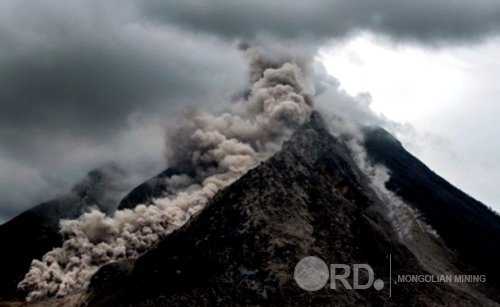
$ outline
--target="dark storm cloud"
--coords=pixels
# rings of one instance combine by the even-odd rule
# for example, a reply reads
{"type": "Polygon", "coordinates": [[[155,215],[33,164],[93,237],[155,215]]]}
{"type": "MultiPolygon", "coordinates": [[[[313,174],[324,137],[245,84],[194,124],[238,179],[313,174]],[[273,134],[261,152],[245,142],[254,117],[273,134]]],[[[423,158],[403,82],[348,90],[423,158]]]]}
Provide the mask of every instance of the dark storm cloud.
{"type": "Polygon", "coordinates": [[[234,46],[241,41],[274,43],[284,49],[291,45],[313,53],[325,40],[344,37],[361,29],[387,34],[396,40],[405,39],[434,44],[475,40],[497,32],[500,24],[500,3],[496,1],[412,1],[366,0],[336,1],[328,0],[306,1],[265,0],[242,1],[225,0],[203,1],[185,0],[181,1],[85,0],[66,1],[62,0],[5,0],[0,2],[0,218],[11,216],[15,212],[67,189],[72,183],[96,166],[114,160],[142,169],[144,174],[162,170],[158,166],[162,158],[163,125],[175,121],[177,114],[188,106],[207,108],[220,107],[226,98],[243,87],[246,71],[244,61],[234,46]]]}
{"type": "Polygon", "coordinates": [[[3,133],[10,133],[8,127],[14,127],[58,130],[62,127],[78,133],[90,133],[94,135],[125,123],[127,115],[135,111],[148,112],[156,111],[160,108],[170,109],[176,101],[197,98],[209,92],[216,82],[229,82],[240,74],[243,66],[238,67],[237,58],[229,46],[173,28],[165,31],[147,26],[134,16],[119,10],[109,14],[98,13],[102,9],[112,9],[105,6],[80,6],[60,1],[57,8],[51,1],[52,6],[34,6],[18,7],[2,14],[8,14],[13,23],[2,26],[0,53],[0,91],[2,102],[0,106],[0,125],[4,126],[3,133]]]}
{"type": "Polygon", "coordinates": [[[340,37],[359,30],[367,30],[386,34],[396,39],[405,39],[440,44],[444,41],[461,41],[474,40],[500,30],[500,2],[493,0],[440,0],[397,1],[391,0],[324,0],[300,1],[275,0],[271,1],[264,0],[244,1],[221,0],[209,1],[188,0],[184,1],[166,1],[154,0],[141,3],[143,12],[160,22],[177,23],[197,31],[211,31],[227,37],[254,39],[264,35],[268,35],[291,39],[303,38],[318,39],[329,39],[333,37],[340,37]]]}
{"type": "MultiPolygon", "coordinates": [[[[180,111],[192,105],[204,108],[217,107],[225,97],[243,86],[246,68],[233,43],[215,37],[193,33],[177,27],[157,27],[149,23],[135,12],[134,7],[123,1],[36,1],[16,1],[0,2],[0,119],[0,215],[11,216],[13,212],[42,201],[66,189],[93,168],[112,160],[128,164],[157,165],[162,156],[164,122],[172,122],[180,111]]],[[[149,175],[161,170],[156,168],[149,175]]]]}

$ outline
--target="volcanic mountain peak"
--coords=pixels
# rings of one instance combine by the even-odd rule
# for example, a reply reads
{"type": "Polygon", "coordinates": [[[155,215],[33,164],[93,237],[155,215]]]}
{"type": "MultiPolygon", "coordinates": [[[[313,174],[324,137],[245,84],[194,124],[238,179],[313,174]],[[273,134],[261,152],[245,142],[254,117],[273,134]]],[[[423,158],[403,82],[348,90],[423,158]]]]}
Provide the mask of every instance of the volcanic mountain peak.
{"type": "MultiPolygon", "coordinates": [[[[497,259],[500,255],[500,217],[438,176],[405,150],[399,141],[382,128],[361,128],[357,136],[333,136],[319,113],[313,111],[309,121],[296,130],[279,151],[215,194],[204,209],[195,215],[183,226],[161,240],[136,258],[129,258],[104,265],[93,275],[88,289],[61,297],[43,297],[31,302],[35,305],[60,306],[85,306],[132,305],[147,306],[195,304],[200,305],[295,304],[306,305],[442,305],[457,302],[467,306],[493,305],[500,300],[497,259]],[[294,280],[294,270],[297,263],[305,256],[316,256],[331,264],[370,264],[381,287],[354,291],[339,284],[333,289],[328,285],[313,293],[301,289],[294,280]],[[486,282],[477,284],[419,283],[394,283],[398,275],[430,275],[482,274],[487,276],[486,282]]],[[[91,206],[97,205],[102,211],[112,210],[109,191],[116,190],[112,179],[120,177],[120,170],[113,167],[104,171],[94,171],[68,195],[36,207],[0,227],[0,237],[13,253],[2,253],[2,263],[8,264],[2,276],[2,297],[12,299],[17,283],[27,271],[30,261],[63,242],[58,232],[60,219],[77,217],[91,206]],[[22,235],[23,241],[12,242],[13,233],[22,235]]],[[[172,167],[131,191],[120,203],[119,209],[132,209],[139,205],[156,205],[154,200],[176,192],[176,185],[197,180],[195,171],[188,167],[172,167]]],[[[365,282],[368,277],[362,272],[359,278],[365,282]]]]}
{"type": "MultiPolygon", "coordinates": [[[[348,146],[330,134],[319,114],[313,112],[310,122],[298,129],[277,154],[248,172],[238,180],[218,193],[202,211],[181,228],[165,238],[137,259],[131,259],[104,266],[94,276],[88,290],[80,299],[92,305],[129,304],[145,305],[216,304],[330,304],[399,305],[444,304],[461,301],[465,305],[495,305],[491,298],[498,299],[498,293],[487,285],[461,286],[442,284],[389,285],[389,255],[392,255],[393,274],[430,274],[444,267],[450,272],[459,274],[472,268],[461,260],[462,255],[449,249],[444,241],[429,234],[421,227],[412,227],[413,245],[401,240],[387,214],[387,207],[370,185],[370,178],[359,169],[348,146]],[[310,255],[319,257],[330,263],[368,263],[387,286],[380,291],[373,289],[356,291],[340,288],[333,290],[326,287],[316,292],[307,292],[298,287],[293,278],[294,267],[301,258],[310,255]],[[421,257],[435,256],[439,264],[432,266],[421,257]],[[389,296],[389,288],[398,295],[389,296]]],[[[408,208],[408,215],[415,220],[420,219],[408,208]]]]}

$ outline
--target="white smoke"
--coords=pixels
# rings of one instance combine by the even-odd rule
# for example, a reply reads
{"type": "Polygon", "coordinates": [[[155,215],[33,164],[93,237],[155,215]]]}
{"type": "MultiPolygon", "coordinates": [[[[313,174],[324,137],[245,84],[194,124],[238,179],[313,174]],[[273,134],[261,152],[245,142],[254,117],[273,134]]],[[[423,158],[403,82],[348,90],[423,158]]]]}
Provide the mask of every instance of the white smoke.
{"type": "Polygon", "coordinates": [[[377,196],[384,203],[387,216],[400,240],[407,242],[411,241],[411,234],[417,228],[437,237],[437,233],[423,220],[421,214],[404,202],[398,195],[387,189],[386,184],[390,178],[389,170],[385,166],[373,163],[369,158],[364,146],[364,134],[360,127],[382,127],[400,136],[408,135],[409,126],[389,120],[382,115],[377,114],[370,108],[371,102],[371,97],[369,93],[361,93],[356,96],[351,96],[341,89],[339,81],[327,74],[326,69],[320,61],[314,61],[315,73],[314,77],[315,88],[321,90],[315,101],[315,108],[319,110],[328,124],[332,135],[345,140],[356,163],[363,173],[368,177],[370,186],[377,196]]]}
{"type": "Polygon", "coordinates": [[[279,149],[281,141],[296,127],[308,120],[312,106],[310,95],[306,91],[304,71],[306,61],[292,56],[271,60],[264,58],[258,49],[245,47],[244,52],[250,61],[251,87],[248,94],[241,98],[232,106],[230,111],[217,116],[206,114],[195,114],[171,137],[169,159],[171,163],[187,163],[195,168],[196,180],[184,177],[171,178],[177,185],[167,197],[154,200],[151,206],[142,204],[131,210],[116,211],[112,217],[95,210],[87,213],[75,220],[69,220],[61,222],[61,234],[66,238],[62,247],[54,249],[43,256],[42,261],[34,260],[29,271],[18,287],[28,292],[27,300],[50,296],[64,296],[72,292],[87,287],[91,277],[103,264],[126,258],[136,257],[164,237],[180,227],[194,214],[201,210],[220,189],[230,184],[250,169],[279,149]]]}
{"type": "Polygon", "coordinates": [[[384,165],[375,164],[370,161],[367,153],[363,145],[363,137],[361,132],[357,132],[347,143],[347,144],[356,163],[363,173],[369,178],[371,188],[377,195],[380,200],[384,203],[388,218],[400,240],[404,243],[411,242],[412,236],[416,229],[430,234],[435,237],[439,236],[428,224],[424,222],[422,216],[414,209],[407,204],[398,196],[387,188],[386,185],[390,178],[389,170],[384,165]]]}

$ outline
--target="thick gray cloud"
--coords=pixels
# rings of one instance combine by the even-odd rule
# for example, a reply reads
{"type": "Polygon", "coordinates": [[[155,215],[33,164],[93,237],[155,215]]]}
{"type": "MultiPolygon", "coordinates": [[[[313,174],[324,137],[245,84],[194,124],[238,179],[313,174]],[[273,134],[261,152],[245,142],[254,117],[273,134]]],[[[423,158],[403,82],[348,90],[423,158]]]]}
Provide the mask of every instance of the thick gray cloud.
{"type": "Polygon", "coordinates": [[[458,42],[478,39],[500,30],[500,2],[493,0],[480,0],[476,1],[462,0],[427,0],[405,1],[383,0],[328,0],[294,1],[280,0],[268,1],[264,0],[244,1],[221,0],[209,1],[190,0],[182,1],[167,1],[153,0],[145,2],[140,2],[143,12],[161,22],[181,24],[196,31],[218,33],[227,37],[253,39],[268,35],[291,39],[329,39],[333,37],[341,37],[360,30],[384,33],[396,39],[404,39],[436,44],[452,41],[458,42]]]}
{"type": "Polygon", "coordinates": [[[87,5],[77,2],[47,1],[42,5],[21,5],[17,2],[1,12],[5,24],[10,19],[11,23],[3,26],[0,35],[2,42],[0,49],[0,91],[2,98],[0,109],[0,120],[2,139],[16,143],[20,137],[18,128],[40,130],[59,130],[62,126],[72,132],[83,132],[95,136],[111,127],[118,128],[127,121],[127,115],[135,111],[146,113],[162,110],[173,111],[174,102],[199,99],[205,96],[221,83],[235,85],[232,80],[240,78],[244,67],[234,50],[226,43],[173,28],[162,30],[146,24],[123,8],[114,9],[105,5],[87,5]]]}
{"type": "Polygon", "coordinates": [[[305,1],[264,0],[244,1],[221,0],[209,1],[184,0],[180,1],[123,1],[5,0],[0,3],[0,138],[0,220],[64,191],[91,169],[113,160],[134,167],[139,174],[137,181],[162,169],[164,127],[173,123],[186,108],[221,108],[232,94],[241,90],[247,73],[244,61],[234,46],[241,41],[272,42],[276,45],[291,46],[313,52],[324,42],[333,38],[343,38],[359,30],[383,33],[396,40],[411,40],[432,45],[472,41],[494,34],[500,27],[500,3],[496,1],[408,1],[372,0],[335,1],[327,0],[305,1]]]}
{"type": "Polygon", "coordinates": [[[64,191],[93,168],[113,160],[130,165],[139,164],[143,167],[154,165],[143,176],[151,175],[163,167],[164,126],[173,121],[180,112],[189,107],[213,108],[221,105],[221,101],[244,86],[246,66],[233,43],[211,36],[196,34],[177,27],[157,27],[142,19],[129,4],[124,2],[78,1],[36,1],[3,1],[0,6],[0,122],[0,215],[8,216],[64,191]]]}

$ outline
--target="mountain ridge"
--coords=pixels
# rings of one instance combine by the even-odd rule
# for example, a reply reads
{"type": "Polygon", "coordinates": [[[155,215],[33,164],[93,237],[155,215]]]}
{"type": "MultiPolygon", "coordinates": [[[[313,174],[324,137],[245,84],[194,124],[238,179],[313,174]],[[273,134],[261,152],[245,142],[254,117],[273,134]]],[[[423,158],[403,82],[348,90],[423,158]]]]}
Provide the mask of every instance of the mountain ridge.
{"type": "MultiPolygon", "coordinates": [[[[425,192],[425,198],[440,199],[441,190],[418,190],[433,180],[446,182],[440,188],[473,208],[479,207],[485,219],[496,220],[489,211],[438,176],[405,150],[395,138],[380,128],[364,130],[364,146],[371,161],[387,168],[391,176],[385,186],[406,203],[397,213],[405,218],[397,226],[391,216],[393,207],[374,189],[371,178],[361,169],[346,139],[332,135],[319,113],[313,112],[309,121],[296,130],[279,151],[218,192],[203,210],[196,214],[183,226],[164,238],[137,258],[122,260],[104,265],[94,275],[87,290],[59,298],[46,298],[28,303],[34,306],[147,306],[192,304],[203,305],[258,305],[262,304],[291,305],[343,305],[354,304],[371,306],[384,305],[391,306],[446,305],[454,302],[466,306],[498,306],[500,295],[495,280],[488,277],[484,284],[453,284],[433,283],[399,284],[394,282],[396,275],[476,274],[483,273],[480,259],[469,258],[461,249],[472,246],[467,244],[460,246],[436,224],[438,214],[422,205],[421,198],[410,198],[425,192]],[[298,287],[293,278],[294,266],[304,256],[317,256],[329,263],[367,263],[374,269],[376,279],[384,281],[384,289],[348,290],[341,286],[333,291],[328,285],[316,292],[305,291],[298,287]],[[426,223],[437,231],[437,235],[428,230],[426,223]],[[412,185],[416,177],[421,179],[418,185],[412,185]],[[404,227],[404,238],[397,227],[404,227]],[[392,276],[388,267],[392,258],[392,276]]],[[[132,190],[120,203],[121,208],[131,208],[142,203],[149,205],[155,197],[163,196],[170,189],[168,178],[187,173],[194,176],[190,169],[171,167],[132,190]]],[[[474,227],[458,214],[455,223],[465,223],[466,228],[474,227]]],[[[437,203],[446,216],[454,205],[443,206],[437,203]]],[[[360,278],[365,281],[367,276],[362,274],[360,278]]]]}
{"type": "MultiPolygon", "coordinates": [[[[249,171],[238,180],[218,193],[203,211],[137,259],[103,266],[93,277],[86,298],[89,305],[96,306],[131,304],[142,306],[180,304],[186,303],[209,304],[216,302],[223,304],[341,304],[356,303],[368,305],[386,305],[445,304],[451,301],[460,301],[467,305],[496,305],[487,296],[495,297],[490,288],[419,284],[408,287],[392,285],[399,295],[390,299],[387,287],[378,292],[372,289],[359,292],[344,289],[332,290],[325,288],[313,294],[302,290],[293,281],[293,267],[301,257],[312,255],[337,263],[369,263],[387,286],[389,278],[387,270],[389,253],[392,255],[396,272],[426,274],[428,269],[397,236],[384,214],[387,209],[367,184],[369,180],[357,166],[344,143],[330,134],[319,114],[313,113],[311,121],[299,129],[277,154],[249,171]]],[[[424,234],[415,233],[426,240],[435,240],[424,234]]],[[[452,263],[449,268],[461,273],[452,263]]],[[[432,248],[443,248],[437,242],[432,248]]]]}
{"type": "Polygon", "coordinates": [[[388,168],[390,176],[386,186],[405,200],[411,206],[423,214],[426,220],[451,247],[456,249],[469,261],[475,265],[480,273],[487,274],[497,287],[500,288],[500,266],[496,263],[500,257],[500,216],[483,204],[460,190],[435,173],[419,160],[404,149],[401,143],[383,129],[367,129],[365,136],[365,147],[372,161],[388,168]]]}

